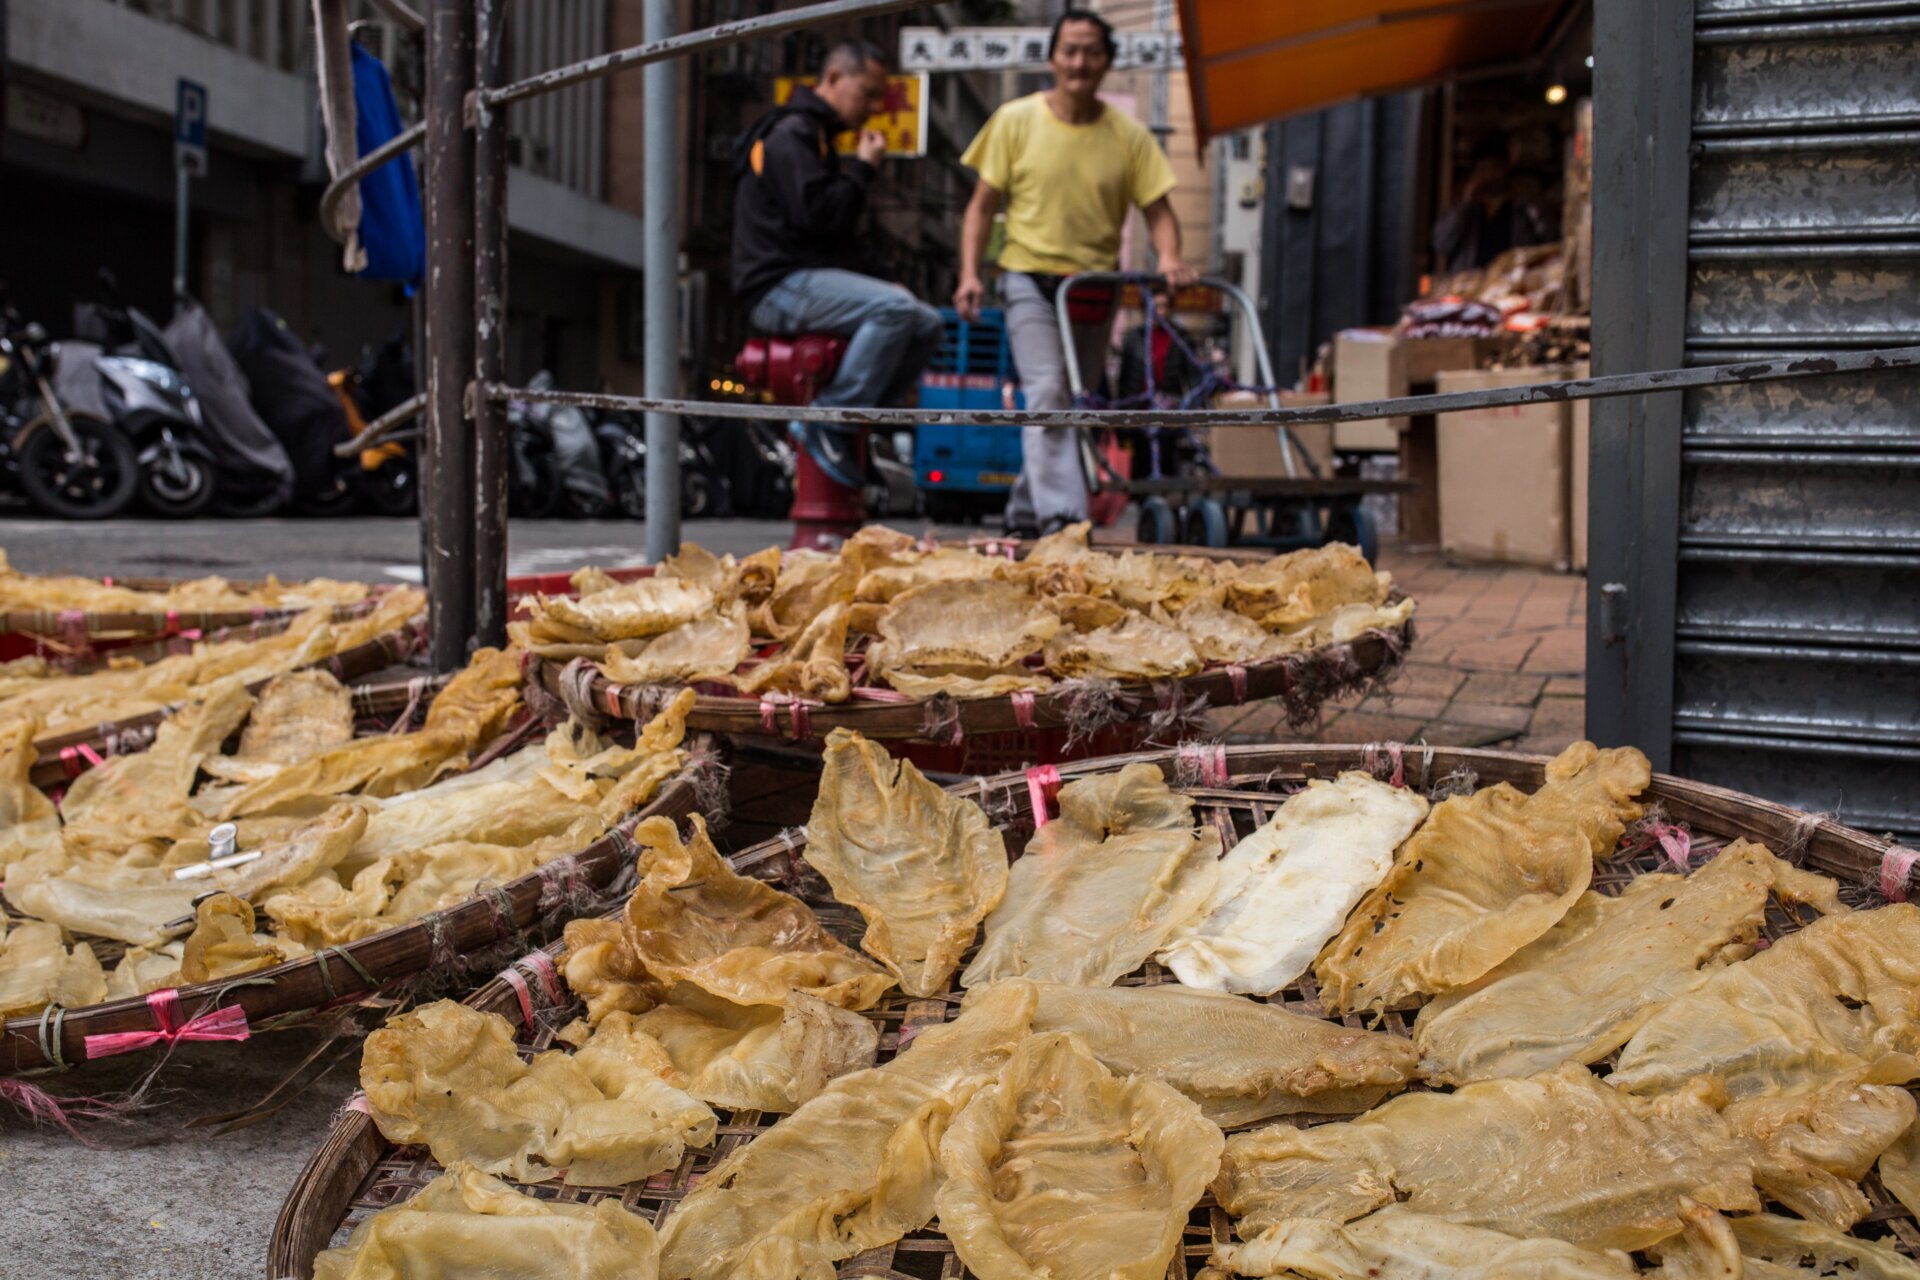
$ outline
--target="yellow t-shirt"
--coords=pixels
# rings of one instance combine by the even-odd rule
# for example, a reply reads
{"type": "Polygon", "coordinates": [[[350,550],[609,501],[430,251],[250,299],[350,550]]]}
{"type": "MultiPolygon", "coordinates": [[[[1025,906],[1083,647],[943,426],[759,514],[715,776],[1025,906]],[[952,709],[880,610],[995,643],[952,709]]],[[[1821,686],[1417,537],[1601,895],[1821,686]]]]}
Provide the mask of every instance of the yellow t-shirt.
{"type": "Polygon", "coordinates": [[[1006,242],[999,264],[1007,270],[1056,274],[1113,270],[1117,265],[1122,227],[1130,205],[1147,206],[1171,191],[1177,182],[1164,152],[1145,125],[1108,105],[1095,122],[1077,126],[1060,121],[1049,108],[1039,92],[998,107],[960,160],[1002,195],[1006,217],[1006,242]]]}

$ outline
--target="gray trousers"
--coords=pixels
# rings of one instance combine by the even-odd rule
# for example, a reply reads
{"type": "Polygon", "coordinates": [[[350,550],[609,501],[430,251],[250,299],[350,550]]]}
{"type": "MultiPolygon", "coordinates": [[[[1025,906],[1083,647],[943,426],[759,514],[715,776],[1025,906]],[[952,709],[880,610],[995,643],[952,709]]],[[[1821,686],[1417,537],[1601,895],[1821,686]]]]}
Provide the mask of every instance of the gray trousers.
{"type": "MultiPolygon", "coordinates": [[[[1076,521],[1088,518],[1088,490],[1080,452],[1080,433],[1076,428],[1028,426],[1022,428],[1023,466],[1004,513],[1008,526],[1040,526],[1053,519],[1076,521]]],[[[1001,280],[1011,351],[1028,410],[1071,408],[1071,394],[1056,311],[1032,276],[1008,272],[1001,280]]],[[[1098,388],[1103,374],[1109,324],[1074,325],[1072,331],[1083,387],[1098,388]]]]}

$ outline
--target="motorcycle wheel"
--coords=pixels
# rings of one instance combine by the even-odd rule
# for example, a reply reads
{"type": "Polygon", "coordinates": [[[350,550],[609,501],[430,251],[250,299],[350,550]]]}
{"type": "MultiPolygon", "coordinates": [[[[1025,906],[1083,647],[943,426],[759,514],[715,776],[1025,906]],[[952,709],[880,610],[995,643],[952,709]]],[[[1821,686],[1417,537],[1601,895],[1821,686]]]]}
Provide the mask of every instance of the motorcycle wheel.
{"type": "Polygon", "coordinates": [[[620,472],[614,477],[613,486],[617,503],[622,514],[633,520],[645,520],[647,511],[645,472],[641,467],[630,467],[620,472]]]}
{"type": "Polygon", "coordinates": [[[275,515],[285,506],[277,492],[270,490],[264,493],[241,494],[223,491],[216,492],[212,508],[215,514],[226,518],[241,519],[261,519],[275,515]]]}
{"type": "Polygon", "coordinates": [[[88,413],[68,410],[68,417],[84,458],[70,466],[58,436],[47,424],[34,428],[19,454],[20,483],[30,501],[44,513],[66,519],[95,520],[110,518],[123,513],[134,499],[141,472],[132,444],[113,424],[88,413]]]}
{"type": "Polygon", "coordinates": [[[417,478],[410,458],[395,457],[383,460],[374,470],[361,472],[357,485],[362,503],[375,514],[392,517],[407,517],[418,513],[418,489],[417,478]]]}
{"type": "Polygon", "coordinates": [[[702,518],[712,513],[712,488],[708,477],[699,471],[685,470],[682,476],[682,515],[687,518],[702,518]]]}
{"type": "Polygon", "coordinates": [[[510,514],[519,518],[540,519],[552,517],[560,505],[562,498],[562,481],[549,456],[536,451],[526,457],[527,484],[510,489],[510,514]]]}
{"type": "Polygon", "coordinates": [[[218,490],[212,464],[193,455],[182,455],[179,460],[184,475],[175,475],[160,462],[142,469],[139,478],[139,504],[151,514],[168,519],[188,519],[204,514],[212,504],[218,490]]]}

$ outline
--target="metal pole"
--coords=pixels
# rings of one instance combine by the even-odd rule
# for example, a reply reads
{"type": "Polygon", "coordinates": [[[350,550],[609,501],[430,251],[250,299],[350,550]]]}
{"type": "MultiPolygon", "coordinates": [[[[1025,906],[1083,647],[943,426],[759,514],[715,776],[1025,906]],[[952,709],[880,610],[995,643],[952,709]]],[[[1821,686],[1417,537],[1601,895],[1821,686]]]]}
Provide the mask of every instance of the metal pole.
{"type": "MultiPolygon", "coordinates": [[[[644,385],[648,397],[666,399],[678,396],[678,275],[679,209],[678,159],[679,129],[677,60],[648,63],[643,72],[645,122],[644,149],[645,206],[644,281],[644,385]]],[[[679,418],[664,412],[649,412],[644,423],[647,448],[646,495],[646,560],[655,564],[678,551],[680,540],[679,418]]],[[[673,31],[675,0],[645,0],[643,37],[650,43],[667,39],[673,31]]]]}
{"type": "MultiPolygon", "coordinates": [[[[473,265],[475,369],[478,382],[505,377],[507,262],[506,186],[508,180],[505,108],[491,107],[482,98],[476,102],[474,121],[474,252],[473,265]]],[[[479,645],[502,646],[506,641],[509,439],[505,405],[477,396],[470,405],[475,441],[475,557],[473,562],[476,638],[479,645]]],[[[506,14],[504,0],[478,0],[475,12],[475,82],[482,90],[501,83],[506,71],[506,14]]]]}
{"type": "Polygon", "coordinates": [[[186,164],[176,157],[176,216],[172,285],[176,311],[187,296],[188,250],[191,174],[186,164]]]}
{"type": "Polygon", "coordinates": [[[426,230],[427,417],[422,468],[426,582],[429,600],[430,658],[434,670],[447,673],[464,665],[476,630],[473,572],[475,560],[475,481],[473,441],[462,398],[474,369],[473,280],[473,154],[464,119],[464,103],[474,72],[472,7],[464,0],[430,0],[426,48],[426,230]]]}

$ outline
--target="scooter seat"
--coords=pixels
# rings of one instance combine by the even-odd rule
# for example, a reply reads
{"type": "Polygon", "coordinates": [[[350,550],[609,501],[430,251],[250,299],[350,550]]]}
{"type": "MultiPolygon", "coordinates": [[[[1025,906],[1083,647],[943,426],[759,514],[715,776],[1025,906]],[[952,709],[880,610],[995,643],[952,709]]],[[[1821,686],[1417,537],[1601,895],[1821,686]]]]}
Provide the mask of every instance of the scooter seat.
{"type": "Polygon", "coordinates": [[[832,381],[845,354],[849,340],[836,335],[807,333],[793,336],[757,336],[749,339],[735,359],[741,382],[749,388],[769,392],[775,403],[794,406],[810,404],[822,389],[832,381]]]}

